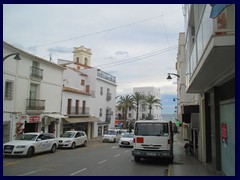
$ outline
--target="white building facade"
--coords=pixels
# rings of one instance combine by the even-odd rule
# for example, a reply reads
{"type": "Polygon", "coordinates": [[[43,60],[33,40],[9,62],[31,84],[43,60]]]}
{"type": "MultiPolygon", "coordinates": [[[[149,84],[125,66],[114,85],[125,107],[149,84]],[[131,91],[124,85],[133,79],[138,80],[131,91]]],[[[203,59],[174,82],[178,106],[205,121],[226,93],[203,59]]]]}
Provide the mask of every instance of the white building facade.
{"type": "Polygon", "coordinates": [[[3,65],[3,130],[4,134],[3,139],[4,142],[12,140],[23,132],[40,132],[38,131],[53,132],[57,137],[59,132],[58,119],[62,117],[60,116],[61,108],[61,104],[63,73],[63,68],[56,64],[28,53],[5,42],[3,42],[3,56],[5,57],[13,53],[19,53],[21,60],[13,60],[14,56],[10,56],[4,60],[3,65]],[[50,117],[46,122],[45,117],[50,117]]]}
{"type": "Polygon", "coordinates": [[[235,4],[186,4],[184,6],[185,28],[185,40],[186,78],[186,93],[191,94],[197,94],[199,98],[199,113],[195,113],[196,108],[184,106],[182,113],[182,121],[185,122],[189,121],[192,126],[192,133],[190,137],[194,144],[194,154],[201,162],[206,163],[213,169],[226,175],[235,176],[235,4]],[[185,115],[190,113],[190,118],[185,115]]]}
{"type": "Polygon", "coordinates": [[[91,49],[86,48],[83,46],[79,47],[75,47],[73,53],[73,61],[59,60],[58,59],[58,63],[65,67],[64,76],[63,98],[62,103],[62,114],[68,116],[68,118],[64,118],[62,122],[62,131],[69,130],[69,129],[82,130],[86,132],[89,138],[97,137],[101,135],[109,128],[113,128],[115,119],[115,108],[116,86],[116,78],[113,76],[104,72],[99,69],[91,67],[91,49]]]}
{"type": "MultiPolygon", "coordinates": [[[[151,95],[155,96],[155,98],[160,100],[160,95],[161,97],[160,90],[159,88],[151,87],[136,87],[134,88],[133,89],[133,93],[138,92],[146,96],[151,95]]],[[[158,108],[154,105],[152,108],[151,114],[152,113],[154,119],[160,119],[160,120],[162,119],[161,114],[161,108],[158,107],[158,108]]],[[[139,110],[139,116],[138,114],[139,119],[144,119],[148,116],[149,112],[149,109],[147,107],[143,107],[141,106],[139,110]]],[[[133,111],[133,116],[134,118],[132,119],[136,119],[136,113],[137,112],[133,111]]]]}

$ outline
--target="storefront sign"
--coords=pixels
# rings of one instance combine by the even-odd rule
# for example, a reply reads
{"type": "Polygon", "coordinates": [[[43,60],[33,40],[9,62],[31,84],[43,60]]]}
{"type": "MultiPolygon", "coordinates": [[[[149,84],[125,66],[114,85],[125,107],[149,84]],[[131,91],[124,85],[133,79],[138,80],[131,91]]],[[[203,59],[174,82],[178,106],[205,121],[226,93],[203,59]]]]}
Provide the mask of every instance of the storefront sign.
{"type": "Polygon", "coordinates": [[[221,127],[222,141],[225,142],[227,141],[227,124],[223,123],[222,123],[221,127]]]}
{"type": "Polygon", "coordinates": [[[32,123],[36,123],[40,122],[40,116],[30,116],[29,118],[29,122],[32,123]]]}

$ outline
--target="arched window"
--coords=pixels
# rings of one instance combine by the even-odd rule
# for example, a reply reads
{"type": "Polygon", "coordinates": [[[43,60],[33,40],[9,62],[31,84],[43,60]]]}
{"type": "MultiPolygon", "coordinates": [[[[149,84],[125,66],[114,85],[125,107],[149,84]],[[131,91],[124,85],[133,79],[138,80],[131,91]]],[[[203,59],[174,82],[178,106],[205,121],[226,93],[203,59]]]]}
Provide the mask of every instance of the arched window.
{"type": "Polygon", "coordinates": [[[79,57],[77,57],[76,60],[77,63],[79,63],[79,57]]]}
{"type": "Polygon", "coordinates": [[[85,63],[83,64],[88,65],[88,59],[89,58],[85,57],[85,63]]]}

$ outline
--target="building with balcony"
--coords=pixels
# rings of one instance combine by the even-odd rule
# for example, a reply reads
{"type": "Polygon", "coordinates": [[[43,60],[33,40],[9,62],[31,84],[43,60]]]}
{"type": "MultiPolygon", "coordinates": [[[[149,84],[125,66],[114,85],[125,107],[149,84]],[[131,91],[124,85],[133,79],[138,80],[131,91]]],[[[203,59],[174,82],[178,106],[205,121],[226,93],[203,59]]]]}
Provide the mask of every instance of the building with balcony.
{"type": "Polygon", "coordinates": [[[235,4],[224,5],[214,4],[194,4],[190,5],[184,5],[185,27],[185,45],[186,77],[186,94],[195,94],[199,96],[199,113],[194,113],[195,109],[191,107],[182,108],[183,122],[190,121],[197,129],[190,138],[194,143],[195,155],[201,162],[206,163],[213,169],[226,175],[235,175],[235,4]],[[185,115],[190,114],[192,115],[189,117],[185,115]],[[211,14],[216,14],[213,18],[211,14]]]}
{"type": "Polygon", "coordinates": [[[16,61],[11,56],[4,60],[3,65],[3,130],[4,134],[3,138],[4,142],[12,140],[20,134],[24,128],[24,132],[40,132],[38,131],[52,132],[58,135],[59,131],[55,118],[60,118],[61,106],[61,102],[63,75],[63,67],[22,50],[6,42],[3,42],[3,56],[5,57],[13,53],[20,53],[21,60],[16,61]],[[45,117],[49,117],[49,121],[45,121],[45,117]]]}
{"type": "Polygon", "coordinates": [[[65,68],[63,78],[64,79],[62,99],[62,114],[69,117],[67,118],[63,118],[62,125],[62,131],[71,130],[69,129],[81,130],[85,131],[89,138],[97,137],[101,135],[109,128],[113,128],[115,119],[115,107],[116,85],[116,78],[113,76],[99,69],[90,66],[91,64],[91,49],[86,48],[83,46],[79,47],[75,47],[73,53],[73,61],[59,59],[57,63],[65,68]]]}

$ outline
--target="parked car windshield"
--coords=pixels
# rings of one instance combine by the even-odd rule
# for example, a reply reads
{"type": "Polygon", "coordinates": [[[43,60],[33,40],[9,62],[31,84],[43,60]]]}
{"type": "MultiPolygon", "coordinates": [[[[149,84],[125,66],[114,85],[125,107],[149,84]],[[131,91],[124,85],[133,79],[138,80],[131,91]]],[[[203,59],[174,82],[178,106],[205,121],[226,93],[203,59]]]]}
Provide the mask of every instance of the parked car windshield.
{"type": "Polygon", "coordinates": [[[106,133],[109,135],[116,135],[116,131],[110,130],[106,133]]]}
{"type": "Polygon", "coordinates": [[[166,123],[137,123],[135,129],[135,135],[150,136],[168,136],[168,124],[166,123]]]}
{"type": "Polygon", "coordinates": [[[59,137],[69,138],[73,138],[75,134],[76,133],[70,132],[65,132],[59,137]]]}
{"type": "Polygon", "coordinates": [[[35,141],[38,135],[34,134],[23,134],[16,139],[17,140],[22,140],[31,141],[35,141]]]}
{"type": "Polygon", "coordinates": [[[121,136],[124,138],[133,138],[134,136],[134,134],[126,134],[128,133],[124,134],[121,136]]]}

